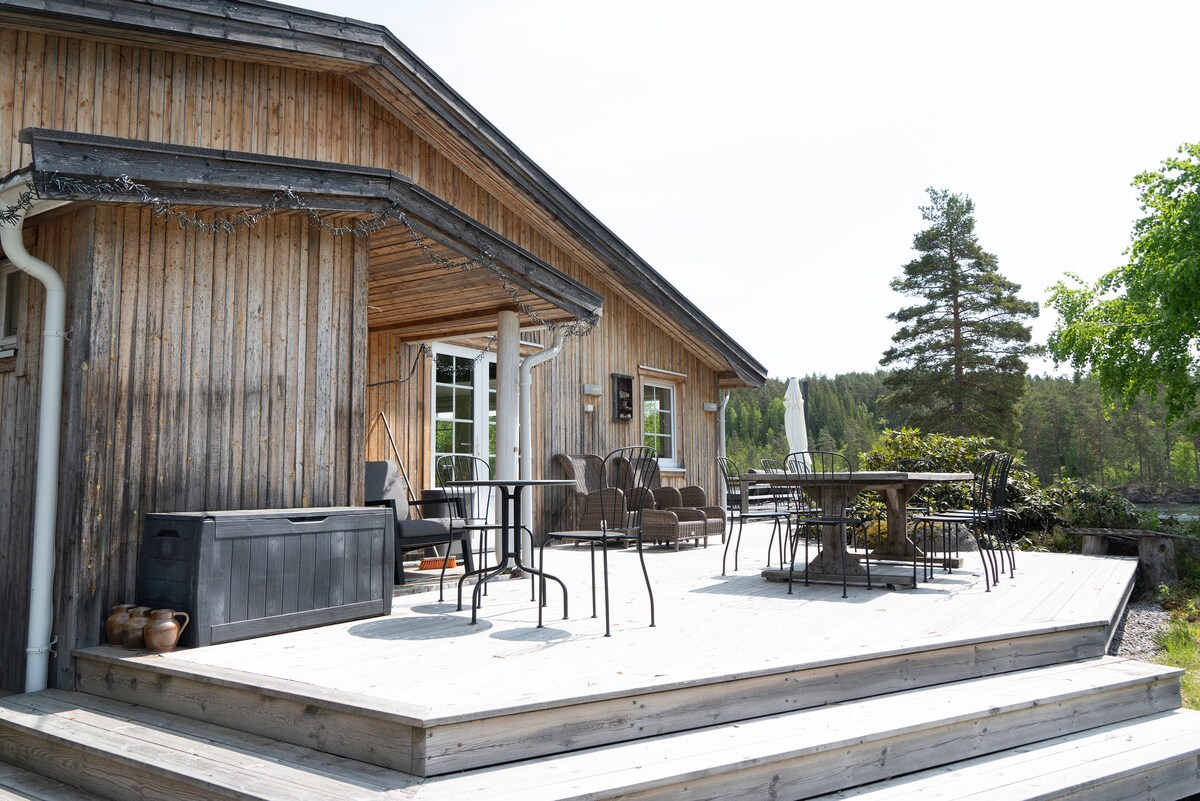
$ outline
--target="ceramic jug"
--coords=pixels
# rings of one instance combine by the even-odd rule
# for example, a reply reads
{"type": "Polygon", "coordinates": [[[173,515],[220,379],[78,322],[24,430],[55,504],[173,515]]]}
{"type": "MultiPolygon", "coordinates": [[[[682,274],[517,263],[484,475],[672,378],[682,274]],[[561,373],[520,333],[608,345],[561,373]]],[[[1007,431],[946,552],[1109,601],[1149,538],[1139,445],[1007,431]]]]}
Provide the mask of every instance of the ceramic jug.
{"type": "Polygon", "coordinates": [[[112,611],[105,622],[106,640],[109,645],[123,646],[123,629],[129,618],[129,610],[134,608],[136,604],[119,604],[112,607],[112,611]]]}
{"type": "Polygon", "coordinates": [[[172,650],[177,643],[180,636],[190,620],[189,615],[185,612],[168,609],[157,609],[150,613],[150,620],[146,625],[144,631],[144,643],[147,650],[160,653],[172,650]],[[177,620],[178,616],[183,618],[182,625],[177,620]]]}
{"type": "Polygon", "coordinates": [[[149,620],[150,607],[136,606],[129,610],[129,618],[123,627],[122,634],[123,645],[128,648],[144,648],[144,630],[149,620]]]}

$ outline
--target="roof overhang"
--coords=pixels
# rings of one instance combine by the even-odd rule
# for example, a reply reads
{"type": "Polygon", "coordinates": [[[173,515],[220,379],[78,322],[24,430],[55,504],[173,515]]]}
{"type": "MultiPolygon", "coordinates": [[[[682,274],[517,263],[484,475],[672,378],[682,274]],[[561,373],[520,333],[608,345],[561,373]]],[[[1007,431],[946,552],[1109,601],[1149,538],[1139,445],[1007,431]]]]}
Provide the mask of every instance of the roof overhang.
{"type": "MultiPolygon", "coordinates": [[[[24,129],[19,139],[32,147],[34,173],[57,178],[38,181],[39,196],[44,199],[120,203],[140,202],[141,196],[119,191],[96,191],[97,184],[121,177],[144,187],[158,201],[178,205],[229,208],[262,208],[371,216],[403,214],[403,222],[417,237],[395,224],[370,234],[381,242],[378,259],[372,255],[372,271],[385,276],[378,283],[415,296],[439,279],[451,289],[440,294],[441,306],[423,309],[424,319],[403,311],[420,305],[412,302],[394,305],[398,315],[388,320],[372,320],[372,328],[423,337],[493,330],[497,312],[505,307],[529,311],[539,322],[596,321],[603,310],[601,296],[395,172],[373,168],[41,129],[24,129]],[[405,269],[389,269],[391,254],[406,252],[405,269]],[[405,282],[406,275],[422,269],[423,286],[405,282]]],[[[377,307],[388,300],[373,293],[370,302],[377,307]]]]}
{"type": "Polygon", "coordinates": [[[238,57],[343,74],[388,109],[412,123],[416,132],[463,169],[469,169],[485,188],[506,203],[517,203],[546,236],[566,248],[581,247],[587,266],[680,341],[691,345],[715,365],[722,387],[764,385],[767,373],[764,367],[567,192],[383,26],[260,0],[231,0],[219,3],[196,0],[95,0],[84,5],[75,0],[0,0],[0,21],[94,38],[169,49],[186,39],[189,51],[216,57],[238,57]]]}

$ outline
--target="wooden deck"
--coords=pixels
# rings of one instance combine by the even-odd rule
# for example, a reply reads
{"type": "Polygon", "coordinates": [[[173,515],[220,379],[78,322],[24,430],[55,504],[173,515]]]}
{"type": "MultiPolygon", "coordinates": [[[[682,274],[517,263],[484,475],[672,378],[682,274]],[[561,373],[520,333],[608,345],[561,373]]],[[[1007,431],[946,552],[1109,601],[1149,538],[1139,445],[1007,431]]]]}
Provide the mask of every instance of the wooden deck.
{"type": "Polygon", "coordinates": [[[317,697],[330,718],[322,727],[358,729],[343,718],[363,715],[394,735],[392,753],[380,755],[380,745],[347,743],[343,754],[424,776],[556,752],[567,743],[579,748],[854,697],[1103,654],[1110,630],[1133,581],[1134,560],[1022,553],[1016,576],[987,593],[978,570],[961,569],[904,592],[854,587],[846,600],[834,586],[788,587],[762,579],[768,526],[746,532],[738,572],[720,576],[720,547],[646,551],[655,593],[658,625],[650,629],[646,591],[633,551],[610,552],[615,635],[604,638],[602,619],[592,619],[587,549],[568,546],[547,550],[547,569],[562,576],[569,589],[570,620],[562,620],[562,597],[552,589],[541,630],[529,580],[492,581],[478,624],[433,593],[397,597],[392,616],[158,656],[132,656],[122,649],[96,648],[80,653],[80,688],[108,692],[127,687],[123,700],[147,704],[146,672],[174,678],[162,706],[186,703],[190,695],[209,705],[207,719],[225,723],[245,717],[245,706],[268,692],[278,697],[279,719],[264,718],[260,734],[269,735],[296,712],[288,698],[309,707],[317,697]],[[206,686],[213,681],[247,696],[231,703],[225,719],[214,710],[206,686]],[[411,727],[410,737],[395,738],[395,726],[411,727]]]}
{"type": "MultiPolygon", "coordinates": [[[[51,692],[0,700],[0,758],[110,798],[126,798],[132,785],[146,798],[379,799],[532,798],[801,798],[858,787],[924,771],[975,770],[970,760],[986,757],[1044,766],[1047,760],[1020,756],[1040,739],[1061,750],[1133,724],[1158,761],[1153,775],[1184,788],[1187,776],[1200,774],[1200,717],[1179,708],[1179,671],[1101,656],[1134,580],[1135,559],[1019,553],[1017,574],[985,593],[975,554],[966,555],[967,567],[907,590],[852,588],[844,600],[839,586],[788,586],[762,578],[769,526],[748,529],[738,572],[720,576],[721,548],[649,551],[646,557],[656,593],[658,626],[649,628],[647,598],[634,553],[612,552],[614,636],[591,613],[587,550],[567,547],[548,550],[545,566],[568,581],[571,618],[561,620],[562,598],[553,592],[540,630],[528,580],[494,581],[476,626],[433,592],[397,597],[392,616],[157,656],[101,647],[77,652],[80,692],[51,692]]],[[[1126,760],[1094,784],[1116,799],[1128,790],[1133,763],[1126,760]]]]}

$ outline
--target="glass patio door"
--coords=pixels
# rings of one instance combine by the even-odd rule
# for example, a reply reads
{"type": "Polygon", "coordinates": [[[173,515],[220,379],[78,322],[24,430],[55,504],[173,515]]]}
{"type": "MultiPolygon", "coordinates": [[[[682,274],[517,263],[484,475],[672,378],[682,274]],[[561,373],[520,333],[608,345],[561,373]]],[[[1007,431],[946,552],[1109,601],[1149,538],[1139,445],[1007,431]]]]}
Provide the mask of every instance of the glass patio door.
{"type": "Polygon", "coordinates": [[[434,347],[433,426],[433,467],[442,455],[473,456],[487,460],[490,470],[494,470],[495,459],[496,407],[496,367],[494,354],[447,345],[438,345],[434,347]]]}

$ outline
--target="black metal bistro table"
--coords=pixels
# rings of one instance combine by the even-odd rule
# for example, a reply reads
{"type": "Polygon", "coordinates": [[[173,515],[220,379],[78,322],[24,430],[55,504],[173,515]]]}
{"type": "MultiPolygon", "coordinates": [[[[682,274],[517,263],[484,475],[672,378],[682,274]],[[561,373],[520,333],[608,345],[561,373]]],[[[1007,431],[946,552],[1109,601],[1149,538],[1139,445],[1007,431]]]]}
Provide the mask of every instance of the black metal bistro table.
{"type": "Polygon", "coordinates": [[[547,579],[557,582],[563,590],[565,615],[566,595],[565,584],[557,577],[522,563],[520,551],[520,533],[523,490],[527,487],[575,486],[576,481],[561,479],[483,479],[445,482],[447,486],[458,487],[496,488],[501,494],[501,553],[499,565],[491,569],[483,567],[460,576],[458,584],[458,610],[461,610],[463,582],[471,575],[479,576],[472,595],[472,624],[476,623],[484,583],[502,573],[508,561],[512,560],[512,566],[542,578],[543,582],[547,579]]]}

